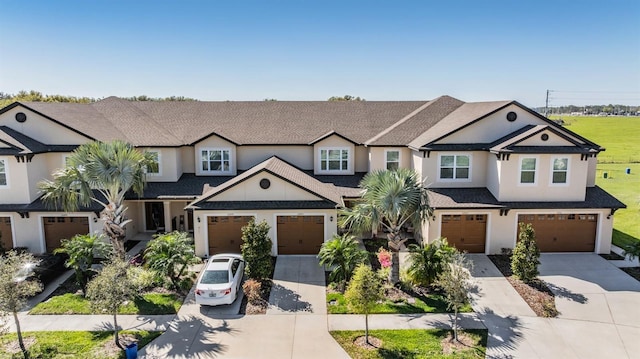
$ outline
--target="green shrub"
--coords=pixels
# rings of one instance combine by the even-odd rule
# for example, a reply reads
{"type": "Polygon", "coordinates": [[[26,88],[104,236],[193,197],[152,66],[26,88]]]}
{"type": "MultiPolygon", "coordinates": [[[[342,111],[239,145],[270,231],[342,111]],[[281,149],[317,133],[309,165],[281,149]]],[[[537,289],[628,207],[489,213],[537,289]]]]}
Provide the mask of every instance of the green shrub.
{"type": "Polygon", "coordinates": [[[412,244],[409,247],[410,255],[409,253],[410,263],[407,269],[407,275],[411,283],[422,286],[430,286],[446,268],[456,250],[454,247],[449,246],[445,238],[438,238],[432,242],[425,244],[423,248],[412,244]]]}
{"type": "Polygon", "coordinates": [[[55,249],[54,253],[63,253],[68,255],[68,259],[64,262],[66,267],[74,270],[76,281],[81,288],[83,295],[86,294],[86,288],[89,281],[96,272],[91,268],[95,257],[101,258],[106,257],[113,249],[112,245],[106,241],[102,235],[91,234],[75,235],[70,239],[63,239],[59,248],[55,249]]]}
{"type": "Polygon", "coordinates": [[[340,236],[336,235],[329,241],[323,244],[318,255],[321,265],[325,265],[331,269],[329,280],[338,284],[338,287],[343,287],[344,283],[348,282],[357,266],[365,262],[367,258],[367,252],[359,248],[358,243],[352,235],[345,234],[340,236]]]}
{"type": "Polygon", "coordinates": [[[255,279],[260,280],[269,278],[272,271],[272,261],[271,256],[272,242],[268,236],[270,227],[264,220],[257,224],[253,218],[249,223],[242,228],[242,238],[243,242],[241,246],[242,253],[245,263],[245,274],[251,279],[255,279]]]}
{"type": "Polygon", "coordinates": [[[142,267],[130,266],[129,270],[129,274],[135,286],[141,291],[147,290],[155,287],[158,283],[157,279],[157,275],[153,272],[142,267]]]}
{"type": "Polygon", "coordinates": [[[531,224],[519,223],[520,230],[518,241],[513,251],[513,254],[511,258],[511,267],[513,274],[520,278],[523,282],[528,283],[535,279],[539,274],[538,270],[540,251],[535,240],[535,232],[531,224]]]}
{"type": "Polygon", "coordinates": [[[169,280],[173,288],[177,290],[181,290],[180,279],[185,273],[189,265],[199,263],[200,259],[195,254],[194,246],[187,233],[175,231],[174,232],[157,235],[151,240],[145,250],[144,257],[148,268],[157,272],[160,276],[169,280]]]}
{"type": "Polygon", "coordinates": [[[377,302],[383,298],[382,286],[382,282],[369,265],[359,264],[355,271],[352,279],[345,293],[345,299],[350,309],[356,313],[365,315],[365,341],[369,344],[368,337],[369,339],[368,316],[377,304],[377,302]]]}

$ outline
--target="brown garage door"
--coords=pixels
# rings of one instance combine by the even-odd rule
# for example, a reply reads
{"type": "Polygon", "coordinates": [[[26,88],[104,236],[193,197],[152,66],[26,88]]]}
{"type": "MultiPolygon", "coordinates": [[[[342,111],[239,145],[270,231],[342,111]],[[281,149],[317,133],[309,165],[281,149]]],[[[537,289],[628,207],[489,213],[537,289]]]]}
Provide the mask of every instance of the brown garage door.
{"type": "Polygon", "coordinates": [[[242,233],[241,228],[247,224],[254,217],[250,216],[213,216],[208,218],[209,255],[221,253],[241,253],[242,233]]]}
{"type": "Polygon", "coordinates": [[[477,215],[442,215],[442,222],[441,236],[446,238],[449,244],[461,251],[465,251],[469,253],[485,253],[486,227],[487,215],[477,215]]]}
{"type": "Polygon", "coordinates": [[[278,254],[317,254],[324,241],[324,216],[277,216],[277,230],[278,254]]]}
{"type": "Polygon", "coordinates": [[[51,252],[55,249],[60,247],[61,241],[63,239],[69,239],[78,234],[89,234],[89,223],[87,217],[43,217],[44,231],[46,247],[46,252],[51,252]]]}
{"type": "Polygon", "coordinates": [[[542,252],[593,252],[595,248],[597,221],[597,214],[527,214],[518,216],[518,222],[531,223],[535,231],[535,236],[538,246],[542,252]]]}
{"type": "Polygon", "coordinates": [[[4,250],[8,250],[13,248],[13,243],[11,225],[11,217],[0,217],[0,245],[4,250]]]}

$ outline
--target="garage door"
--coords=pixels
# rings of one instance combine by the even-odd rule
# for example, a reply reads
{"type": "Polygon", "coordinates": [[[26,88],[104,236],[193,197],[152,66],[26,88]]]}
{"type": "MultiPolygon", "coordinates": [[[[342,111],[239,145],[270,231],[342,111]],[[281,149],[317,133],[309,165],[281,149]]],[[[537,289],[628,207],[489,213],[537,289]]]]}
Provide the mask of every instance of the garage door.
{"type": "Polygon", "coordinates": [[[449,244],[461,251],[465,251],[469,253],[485,253],[486,229],[487,215],[477,215],[443,215],[442,219],[441,236],[446,238],[449,244]]]}
{"type": "Polygon", "coordinates": [[[527,214],[518,216],[518,222],[531,223],[535,231],[535,236],[538,246],[542,252],[594,252],[595,246],[597,223],[597,214],[527,214]]]}
{"type": "Polygon", "coordinates": [[[319,253],[320,248],[324,241],[324,216],[277,216],[277,232],[278,254],[315,254],[319,253]]]}
{"type": "Polygon", "coordinates": [[[13,243],[11,225],[11,217],[0,217],[0,244],[3,250],[8,250],[13,248],[13,243]]]}
{"type": "Polygon", "coordinates": [[[241,253],[242,233],[241,229],[254,217],[251,216],[213,216],[208,218],[208,229],[209,251],[209,255],[221,253],[241,253]]]}
{"type": "Polygon", "coordinates": [[[46,247],[46,252],[51,252],[55,249],[60,247],[61,241],[63,239],[69,239],[78,234],[89,234],[89,222],[87,217],[43,217],[44,231],[46,247]]]}

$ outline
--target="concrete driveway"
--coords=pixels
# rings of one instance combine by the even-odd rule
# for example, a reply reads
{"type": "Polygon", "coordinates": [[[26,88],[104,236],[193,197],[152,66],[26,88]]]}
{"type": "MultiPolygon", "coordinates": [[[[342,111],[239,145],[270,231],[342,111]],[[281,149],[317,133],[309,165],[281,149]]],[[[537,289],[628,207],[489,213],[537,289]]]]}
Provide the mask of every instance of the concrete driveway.
{"type": "Polygon", "coordinates": [[[140,351],[140,358],[318,358],[348,358],[347,354],[328,333],[325,294],[324,269],[320,267],[316,256],[279,256],[277,262],[274,275],[274,286],[271,293],[270,305],[266,315],[238,315],[241,297],[233,305],[200,308],[193,299],[193,292],[188,296],[178,315],[177,319],[169,323],[168,330],[140,351]]]}
{"type": "Polygon", "coordinates": [[[561,313],[557,318],[540,318],[535,316],[522,299],[501,275],[485,255],[469,255],[475,265],[473,274],[478,284],[479,290],[475,297],[474,309],[489,330],[487,358],[640,358],[640,283],[596,254],[580,254],[545,254],[541,255],[540,277],[548,283],[556,295],[556,305],[561,313]]]}

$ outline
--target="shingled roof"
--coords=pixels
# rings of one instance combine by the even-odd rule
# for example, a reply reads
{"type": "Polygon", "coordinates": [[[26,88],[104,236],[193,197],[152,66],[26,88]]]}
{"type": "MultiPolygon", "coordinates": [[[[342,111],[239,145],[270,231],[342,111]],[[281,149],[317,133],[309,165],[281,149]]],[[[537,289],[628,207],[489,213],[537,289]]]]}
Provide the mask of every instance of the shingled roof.
{"type": "Polygon", "coordinates": [[[34,153],[32,154],[51,152],[69,152],[74,150],[78,146],[74,145],[50,145],[44,144],[32,138],[10,128],[6,126],[0,126],[0,155],[13,155],[34,153]]]}
{"type": "Polygon", "coordinates": [[[92,139],[107,141],[121,139],[138,146],[175,146],[192,145],[212,135],[217,135],[239,145],[309,145],[331,134],[336,134],[356,144],[365,144],[373,146],[405,146],[417,143],[419,148],[429,140],[485,115],[511,102],[492,102],[466,103],[448,96],[443,96],[431,101],[232,101],[220,102],[198,101],[130,101],[112,96],[91,104],[30,102],[12,104],[1,111],[20,104],[92,139]],[[423,135],[428,130],[430,135],[423,135]]]}

